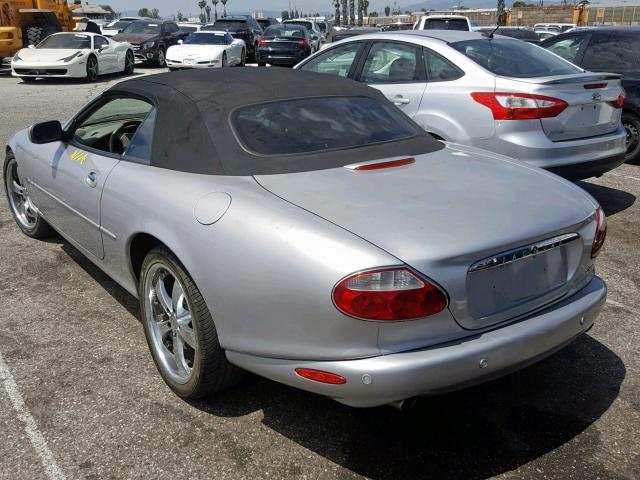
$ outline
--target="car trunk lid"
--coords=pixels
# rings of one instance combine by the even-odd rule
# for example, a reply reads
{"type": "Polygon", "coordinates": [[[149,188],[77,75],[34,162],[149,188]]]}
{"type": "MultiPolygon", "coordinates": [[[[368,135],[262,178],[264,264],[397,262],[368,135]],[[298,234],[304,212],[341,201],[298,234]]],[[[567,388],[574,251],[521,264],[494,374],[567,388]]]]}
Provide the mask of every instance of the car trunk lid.
{"type": "Polygon", "coordinates": [[[581,265],[589,256],[587,246],[581,238],[572,236],[570,240],[552,240],[557,237],[576,233],[596,208],[578,188],[550,174],[522,165],[515,161],[497,159],[474,149],[449,145],[447,149],[415,157],[415,163],[393,168],[359,171],[349,167],[292,174],[256,176],[256,181],[274,194],[350,231],[383,249],[441,285],[450,296],[449,310],[463,328],[476,329],[517,317],[547,304],[565,294],[579,275],[581,265]],[[542,241],[551,241],[555,248],[537,246],[540,252],[536,257],[529,251],[495,268],[472,269],[480,262],[542,241]],[[559,204],[563,208],[548,208],[559,204]]]}
{"type": "Polygon", "coordinates": [[[515,79],[500,77],[496,77],[496,91],[518,91],[546,96],[559,99],[567,103],[567,107],[557,116],[539,119],[543,130],[549,139],[554,142],[574,140],[608,134],[616,131],[619,127],[621,110],[613,105],[622,91],[619,74],[596,74],[588,72],[583,74],[579,74],[525,79],[515,79]]]}

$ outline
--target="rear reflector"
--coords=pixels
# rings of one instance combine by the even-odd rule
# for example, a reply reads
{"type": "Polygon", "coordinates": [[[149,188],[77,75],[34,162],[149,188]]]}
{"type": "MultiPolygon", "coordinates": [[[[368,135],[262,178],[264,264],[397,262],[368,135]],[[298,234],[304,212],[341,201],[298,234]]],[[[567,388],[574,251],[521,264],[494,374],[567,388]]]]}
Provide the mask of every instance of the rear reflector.
{"type": "Polygon", "coordinates": [[[553,117],[558,115],[567,108],[568,104],[564,101],[556,98],[533,94],[501,92],[475,92],[470,94],[475,101],[487,107],[491,110],[495,120],[516,120],[537,119],[553,117]]]}
{"type": "Polygon", "coordinates": [[[407,158],[405,159],[397,160],[361,165],[354,167],[353,170],[358,171],[367,171],[398,167],[415,163],[415,158],[407,158]]]}
{"type": "Polygon", "coordinates": [[[585,84],[583,87],[586,89],[596,89],[605,88],[607,85],[607,83],[597,83],[593,84],[585,84]]]}
{"type": "Polygon", "coordinates": [[[346,383],[346,380],[343,376],[329,372],[314,369],[300,368],[295,369],[296,374],[304,378],[322,383],[328,384],[341,385],[346,383]]]}
{"type": "Polygon", "coordinates": [[[596,211],[596,230],[593,243],[592,245],[591,258],[595,258],[598,254],[604,244],[606,238],[607,230],[606,216],[602,208],[598,207],[596,211]]]}
{"type": "Polygon", "coordinates": [[[342,280],[333,289],[333,299],[336,307],[345,314],[364,320],[376,320],[393,321],[417,319],[437,314],[446,308],[447,298],[443,291],[405,267],[372,270],[353,274],[342,280]]]}

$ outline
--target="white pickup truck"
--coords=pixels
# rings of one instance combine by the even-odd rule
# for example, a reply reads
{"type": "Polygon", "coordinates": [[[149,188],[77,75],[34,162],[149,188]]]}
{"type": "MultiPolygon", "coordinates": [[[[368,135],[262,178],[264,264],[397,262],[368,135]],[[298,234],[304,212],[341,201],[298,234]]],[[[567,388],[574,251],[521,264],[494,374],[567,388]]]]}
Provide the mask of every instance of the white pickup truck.
{"type": "Polygon", "coordinates": [[[429,15],[420,17],[414,26],[413,30],[447,30],[470,31],[472,30],[471,22],[469,20],[466,16],[458,15],[429,15]]]}

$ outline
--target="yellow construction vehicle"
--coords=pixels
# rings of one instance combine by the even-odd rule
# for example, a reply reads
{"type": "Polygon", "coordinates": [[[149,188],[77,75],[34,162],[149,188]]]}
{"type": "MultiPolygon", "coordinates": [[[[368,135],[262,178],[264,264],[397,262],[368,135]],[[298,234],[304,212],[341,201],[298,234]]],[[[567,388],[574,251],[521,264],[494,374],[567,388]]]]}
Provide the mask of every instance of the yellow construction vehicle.
{"type": "Polygon", "coordinates": [[[80,5],[68,5],[66,0],[0,0],[0,65],[3,57],[12,57],[17,51],[26,46],[39,43],[44,38],[52,33],[63,31],[72,31],[75,27],[75,22],[71,14],[72,10],[80,5]]]}

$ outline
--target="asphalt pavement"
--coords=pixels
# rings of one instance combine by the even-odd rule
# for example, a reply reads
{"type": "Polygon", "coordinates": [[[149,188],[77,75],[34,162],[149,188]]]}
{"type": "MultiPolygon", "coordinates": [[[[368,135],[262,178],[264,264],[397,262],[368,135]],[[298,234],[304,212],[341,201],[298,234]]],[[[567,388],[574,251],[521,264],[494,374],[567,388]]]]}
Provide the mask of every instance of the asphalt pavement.
{"type": "MultiPolygon", "coordinates": [[[[640,211],[640,166],[624,165],[602,177],[579,183],[602,203],[608,216],[609,236],[597,263],[597,271],[609,285],[609,299],[594,328],[558,353],[520,372],[465,391],[421,400],[413,410],[404,414],[389,407],[359,410],[251,375],[235,389],[204,401],[187,404],[165,387],[150,357],[138,317],[138,302],[59,236],[41,242],[22,235],[12,219],[3,194],[0,203],[0,479],[218,478],[227,479],[350,479],[354,478],[391,479],[501,478],[506,479],[640,479],[640,211]]],[[[29,85],[8,77],[0,77],[0,141],[4,146],[12,133],[37,121],[68,118],[87,101],[123,77],[106,77],[91,85],[78,81],[40,81],[29,85]]],[[[154,73],[158,70],[138,70],[138,74],[154,73]]]]}

